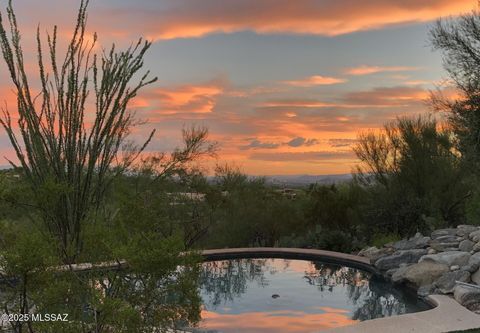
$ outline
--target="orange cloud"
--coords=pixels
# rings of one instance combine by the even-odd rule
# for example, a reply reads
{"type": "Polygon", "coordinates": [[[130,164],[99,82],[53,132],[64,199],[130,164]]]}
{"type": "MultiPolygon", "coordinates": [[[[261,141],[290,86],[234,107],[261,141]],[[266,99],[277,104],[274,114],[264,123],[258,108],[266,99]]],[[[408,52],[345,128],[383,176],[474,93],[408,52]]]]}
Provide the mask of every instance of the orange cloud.
{"type": "Polygon", "coordinates": [[[404,84],[409,85],[423,85],[432,84],[432,81],[422,80],[408,80],[410,81],[405,81],[404,84]]]}
{"type": "Polygon", "coordinates": [[[310,99],[283,99],[279,100],[273,100],[262,103],[260,107],[274,108],[281,107],[285,107],[290,108],[288,107],[309,108],[322,108],[332,106],[332,104],[310,99]]]}
{"type": "Polygon", "coordinates": [[[211,113],[216,104],[216,98],[223,92],[223,88],[219,83],[209,82],[209,83],[197,85],[186,85],[170,88],[162,88],[156,89],[152,92],[148,93],[147,96],[137,101],[137,103],[150,104],[157,105],[158,109],[159,110],[154,112],[165,115],[170,114],[170,115],[182,113],[197,114],[204,114],[211,113]]]}
{"type": "MultiPolygon", "coordinates": [[[[409,103],[417,102],[421,102],[427,99],[430,95],[429,91],[418,86],[395,86],[393,87],[381,87],[370,90],[350,92],[333,101],[326,102],[313,99],[305,99],[295,98],[270,100],[263,102],[258,106],[258,110],[277,113],[282,112],[286,115],[288,113],[290,118],[299,116],[298,112],[303,109],[365,109],[388,108],[401,106],[405,106],[409,103]]],[[[349,120],[344,118],[338,118],[337,120],[342,121],[349,120]]]]}
{"type": "Polygon", "coordinates": [[[107,14],[106,19],[114,20],[117,30],[128,31],[141,19],[142,30],[150,37],[156,39],[195,38],[214,33],[230,33],[247,30],[262,34],[284,33],[332,36],[402,24],[431,21],[441,16],[455,15],[472,10],[475,4],[470,0],[418,0],[414,1],[380,0],[359,1],[349,0],[339,1],[327,0],[323,1],[301,0],[249,0],[220,2],[216,0],[188,1],[168,0],[159,5],[150,5],[146,11],[137,3],[135,7],[126,7],[107,14]]]}
{"type": "Polygon", "coordinates": [[[283,81],[283,83],[294,86],[301,87],[307,87],[319,85],[330,85],[342,83],[347,82],[347,80],[338,78],[321,76],[319,75],[315,75],[299,80],[283,81]]]}
{"type": "Polygon", "coordinates": [[[361,66],[347,69],[345,72],[346,74],[358,76],[378,73],[385,72],[394,72],[413,71],[418,70],[420,69],[416,67],[400,66],[373,66],[363,65],[361,66]]]}
{"type": "Polygon", "coordinates": [[[420,87],[414,87],[399,86],[395,87],[386,87],[376,88],[372,90],[366,91],[353,92],[348,94],[344,97],[344,101],[348,104],[355,105],[379,105],[383,107],[405,105],[405,103],[417,102],[421,102],[425,100],[430,96],[430,92],[420,87]]]}

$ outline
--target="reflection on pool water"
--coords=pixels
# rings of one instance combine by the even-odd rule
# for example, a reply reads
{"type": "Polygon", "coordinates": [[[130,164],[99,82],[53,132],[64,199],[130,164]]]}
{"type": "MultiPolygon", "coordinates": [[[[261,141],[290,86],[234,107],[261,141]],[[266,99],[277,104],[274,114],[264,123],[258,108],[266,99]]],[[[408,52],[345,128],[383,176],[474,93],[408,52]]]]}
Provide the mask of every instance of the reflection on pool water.
{"type": "Polygon", "coordinates": [[[428,306],[413,296],[407,294],[389,284],[375,279],[371,274],[357,269],[310,261],[277,259],[236,259],[203,263],[200,275],[200,294],[203,300],[202,320],[197,327],[189,330],[195,332],[276,332],[280,333],[293,332],[316,332],[331,328],[354,324],[359,321],[376,318],[426,310],[428,306]]]}

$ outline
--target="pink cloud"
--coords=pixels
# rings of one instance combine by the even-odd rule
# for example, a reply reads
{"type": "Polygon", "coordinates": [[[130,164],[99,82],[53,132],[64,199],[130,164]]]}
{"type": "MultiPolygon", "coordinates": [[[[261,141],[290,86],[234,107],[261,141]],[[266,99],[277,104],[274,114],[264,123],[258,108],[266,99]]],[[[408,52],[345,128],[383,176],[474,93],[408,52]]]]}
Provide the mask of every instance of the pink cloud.
{"type": "Polygon", "coordinates": [[[358,76],[362,75],[366,75],[384,72],[394,72],[415,71],[420,69],[416,67],[400,66],[376,66],[363,65],[356,67],[347,69],[345,72],[346,74],[358,76]]]}
{"type": "Polygon", "coordinates": [[[309,99],[299,99],[294,98],[290,99],[271,100],[261,103],[259,107],[270,108],[276,108],[280,107],[289,108],[322,108],[332,106],[332,104],[323,102],[317,100],[309,99]]]}
{"type": "Polygon", "coordinates": [[[293,86],[302,87],[307,87],[321,85],[330,85],[342,83],[347,82],[347,81],[348,80],[339,78],[322,76],[318,75],[308,77],[299,80],[283,81],[283,83],[293,86]]]}
{"type": "Polygon", "coordinates": [[[404,84],[409,85],[414,85],[412,86],[421,85],[425,85],[434,83],[432,81],[422,80],[408,80],[410,81],[405,81],[404,84]]]}

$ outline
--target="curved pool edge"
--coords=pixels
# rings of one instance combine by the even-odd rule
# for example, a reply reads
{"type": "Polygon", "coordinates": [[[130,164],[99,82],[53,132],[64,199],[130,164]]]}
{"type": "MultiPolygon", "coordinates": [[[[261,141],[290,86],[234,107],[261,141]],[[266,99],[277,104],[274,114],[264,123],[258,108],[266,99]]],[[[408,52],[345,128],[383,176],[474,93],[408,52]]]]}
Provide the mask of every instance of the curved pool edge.
{"type": "Polygon", "coordinates": [[[459,331],[480,328],[480,316],[466,309],[449,296],[441,295],[431,295],[427,297],[427,301],[433,305],[433,309],[420,312],[406,314],[395,316],[364,321],[354,325],[341,327],[322,331],[322,333],[405,333],[409,332],[428,333],[444,333],[452,331],[459,331]]]}
{"type": "Polygon", "coordinates": [[[200,252],[205,261],[209,261],[239,258],[268,258],[291,259],[299,259],[325,262],[335,264],[346,265],[350,267],[357,268],[377,275],[381,275],[379,271],[373,266],[367,258],[354,255],[337,252],[313,249],[291,248],[255,247],[257,248],[231,248],[204,250],[200,252]]]}
{"type": "MultiPolygon", "coordinates": [[[[321,331],[327,333],[403,333],[407,332],[430,333],[443,333],[451,331],[480,328],[480,316],[470,311],[448,296],[440,295],[429,295],[425,300],[434,307],[430,310],[364,321],[357,324],[321,331]]],[[[379,271],[370,263],[369,259],[354,255],[314,249],[256,247],[258,248],[232,248],[204,250],[200,252],[205,261],[239,258],[273,258],[315,260],[336,264],[340,264],[364,270],[373,274],[380,275],[379,271]]]]}

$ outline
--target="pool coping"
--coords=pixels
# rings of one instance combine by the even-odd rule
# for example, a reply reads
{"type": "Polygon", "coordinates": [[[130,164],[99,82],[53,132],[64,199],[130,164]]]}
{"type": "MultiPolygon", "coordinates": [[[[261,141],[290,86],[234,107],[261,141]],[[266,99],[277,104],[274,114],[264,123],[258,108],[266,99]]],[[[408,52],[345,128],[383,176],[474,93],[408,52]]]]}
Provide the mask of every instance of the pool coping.
{"type": "Polygon", "coordinates": [[[368,258],[337,252],[312,249],[290,248],[257,247],[255,248],[231,248],[204,250],[200,252],[205,261],[209,261],[236,258],[272,258],[293,259],[316,260],[320,260],[327,263],[342,264],[347,264],[351,267],[360,269],[375,274],[381,274],[370,262],[368,258]]]}
{"type": "MultiPolygon", "coordinates": [[[[430,295],[425,298],[433,307],[429,310],[383,318],[368,320],[352,325],[321,331],[327,333],[399,333],[411,332],[426,333],[443,333],[451,331],[480,328],[480,316],[465,308],[449,296],[441,295],[430,295]]],[[[318,260],[329,263],[342,264],[361,269],[375,274],[379,274],[378,270],[373,266],[367,258],[349,254],[313,249],[256,247],[258,248],[233,248],[204,250],[200,252],[205,261],[239,258],[263,258],[268,257],[290,259],[318,260]]]]}

